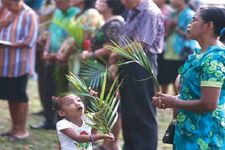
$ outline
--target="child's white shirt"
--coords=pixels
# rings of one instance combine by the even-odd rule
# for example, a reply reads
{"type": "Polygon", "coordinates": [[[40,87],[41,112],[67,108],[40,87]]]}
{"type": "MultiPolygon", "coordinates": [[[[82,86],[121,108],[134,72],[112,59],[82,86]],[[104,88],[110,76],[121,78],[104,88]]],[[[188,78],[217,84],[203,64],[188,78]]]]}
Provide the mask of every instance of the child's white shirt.
{"type": "Polygon", "coordinates": [[[71,139],[71,138],[61,132],[61,130],[69,128],[73,129],[76,134],[83,135],[91,135],[91,133],[92,127],[87,124],[87,123],[92,124],[92,122],[84,115],[82,116],[82,120],[83,122],[81,127],[80,127],[71,122],[66,119],[63,119],[57,122],[56,126],[57,132],[61,147],[61,150],[92,150],[92,143],[90,142],[84,143],[80,143],[71,139]]]}

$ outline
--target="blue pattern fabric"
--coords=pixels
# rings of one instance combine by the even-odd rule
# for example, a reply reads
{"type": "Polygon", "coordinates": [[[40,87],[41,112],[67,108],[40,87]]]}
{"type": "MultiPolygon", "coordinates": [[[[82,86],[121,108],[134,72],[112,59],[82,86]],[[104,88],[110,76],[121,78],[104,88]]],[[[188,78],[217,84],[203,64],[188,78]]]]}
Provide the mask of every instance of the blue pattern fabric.
{"type": "Polygon", "coordinates": [[[221,150],[225,150],[225,86],[224,82],[225,76],[225,47],[219,46],[210,46],[205,52],[197,54],[190,55],[186,63],[180,68],[179,72],[181,76],[181,81],[182,85],[180,93],[180,99],[192,101],[190,100],[200,99],[201,95],[201,87],[205,86],[210,87],[216,87],[221,88],[221,91],[218,102],[218,105],[215,111],[202,113],[196,113],[185,110],[179,110],[178,112],[177,119],[178,121],[175,132],[175,137],[174,142],[176,149],[183,150],[221,150]]]}
{"type": "Polygon", "coordinates": [[[52,23],[51,23],[49,27],[49,31],[51,35],[50,48],[50,52],[57,53],[59,49],[64,41],[68,36],[67,31],[53,22],[62,22],[60,23],[66,22],[74,18],[80,11],[80,9],[76,7],[70,7],[69,9],[64,12],[59,9],[56,9],[53,15],[52,23]]]}

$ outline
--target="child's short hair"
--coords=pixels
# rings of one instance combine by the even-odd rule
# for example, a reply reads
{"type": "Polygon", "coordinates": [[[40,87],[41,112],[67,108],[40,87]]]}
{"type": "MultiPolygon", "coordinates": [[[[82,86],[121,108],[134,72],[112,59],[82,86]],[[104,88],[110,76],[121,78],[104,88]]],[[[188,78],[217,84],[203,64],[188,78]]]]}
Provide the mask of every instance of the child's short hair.
{"type": "Polygon", "coordinates": [[[61,110],[61,106],[60,99],[68,95],[74,94],[71,92],[66,92],[64,93],[63,93],[58,96],[52,96],[53,108],[53,109],[57,111],[60,110],[61,110]]]}

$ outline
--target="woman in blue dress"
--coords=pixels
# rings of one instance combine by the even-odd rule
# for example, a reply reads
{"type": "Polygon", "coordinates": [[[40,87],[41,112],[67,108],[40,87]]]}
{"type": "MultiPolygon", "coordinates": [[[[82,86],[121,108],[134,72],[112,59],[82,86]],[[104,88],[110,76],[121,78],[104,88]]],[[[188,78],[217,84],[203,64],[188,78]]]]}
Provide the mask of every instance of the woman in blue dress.
{"type": "Polygon", "coordinates": [[[181,88],[179,96],[172,96],[165,94],[158,93],[153,98],[153,103],[159,108],[178,108],[177,121],[177,125],[175,131],[175,135],[174,139],[175,149],[184,150],[224,150],[225,148],[225,71],[225,47],[217,39],[225,34],[225,8],[205,8],[197,12],[187,30],[187,37],[194,40],[198,41],[201,47],[201,51],[200,52],[189,56],[189,58],[179,71],[181,88]]]}

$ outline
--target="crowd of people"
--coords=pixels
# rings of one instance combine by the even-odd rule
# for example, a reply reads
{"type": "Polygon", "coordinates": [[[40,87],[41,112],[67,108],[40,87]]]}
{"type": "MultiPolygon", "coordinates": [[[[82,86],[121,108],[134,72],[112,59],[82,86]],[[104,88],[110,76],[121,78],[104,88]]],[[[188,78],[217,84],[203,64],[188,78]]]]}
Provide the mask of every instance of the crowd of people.
{"type": "MultiPolygon", "coordinates": [[[[6,137],[12,142],[28,138],[30,134],[26,127],[29,99],[26,92],[28,79],[37,73],[38,79],[38,91],[43,110],[44,122],[40,124],[30,124],[30,129],[56,129],[62,150],[83,149],[91,150],[93,142],[104,138],[104,142],[95,150],[120,150],[119,140],[120,130],[124,141],[123,150],[157,150],[158,128],[156,116],[156,109],[174,108],[174,116],[177,120],[174,138],[174,149],[199,149],[203,150],[210,149],[225,149],[225,127],[224,123],[225,119],[224,98],[225,86],[224,82],[225,70],[225,49],[224,45],[225,33],[225,8],[218,7],[200,8],[196,0],[117,0],[0,0],[0,100],[7,100],[11,119],[11,128],[7,131],[0,133],[0,136],[6,137]],[[108,68],[110,73],[109,84],[118,75],[122,83],[117,94],[117,98],[120,102],[120,107],[118,111],[119,117],[110,134],[100,134],[88,125],[92,123],[85,115],[85,106],[80,97],[71,93],[67,94],[61,94],[72,90],[65,76],[69,71],[78,75],[82,65],[81,61],[91,60],[97,61],[108,68]],[[105,44],[110,44],[115,41],[124,46],[120,39],[121,35],[140,42],[150,62],[154,74],[158,77],[158,81],[161,86],[161,92],[156,93],[154,86],[153,79],[149,77],[149,73],[137,63],[126,63],[120,66],[121,56],[105,48],[105,44]],[[71,20],[79,22],[84,32],[82,47],[61,24],[70,22],[71,20]],[[168,86],[173,83],[173,95],[169,95],[168,86]]],[[[101,88],[97,88],[91,91],[96,97],[101,88]]],[[[122,59],[128,62],[130,60],[122,59]]]]}

